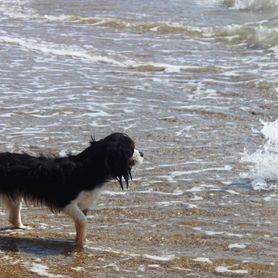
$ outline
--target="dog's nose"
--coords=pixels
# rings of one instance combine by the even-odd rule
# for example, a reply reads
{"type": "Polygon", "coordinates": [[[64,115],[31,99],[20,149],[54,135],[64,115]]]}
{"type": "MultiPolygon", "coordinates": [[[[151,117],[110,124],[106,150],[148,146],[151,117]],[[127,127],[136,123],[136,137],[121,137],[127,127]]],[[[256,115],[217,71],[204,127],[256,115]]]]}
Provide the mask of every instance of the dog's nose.
{"type": "Polygon", "coordinates": [[[140,156],[143,157],[144,157],[144,156],[143,152],[139,151],[140,156]]]}

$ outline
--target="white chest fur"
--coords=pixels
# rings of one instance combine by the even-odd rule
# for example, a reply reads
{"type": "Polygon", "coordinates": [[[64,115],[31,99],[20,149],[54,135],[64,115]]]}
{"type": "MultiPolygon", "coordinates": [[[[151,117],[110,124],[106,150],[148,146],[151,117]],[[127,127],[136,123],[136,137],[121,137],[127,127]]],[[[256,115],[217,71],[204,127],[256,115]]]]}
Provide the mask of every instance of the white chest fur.
{"type": "Polygon", "coordinates": [[[101,192],[101,189],[96,189],[92,190],[86,191],[81,191],[78,195],[76,199],[71,202],[73,202],[82,210],[91,208],[96,202],[101,192]]]}

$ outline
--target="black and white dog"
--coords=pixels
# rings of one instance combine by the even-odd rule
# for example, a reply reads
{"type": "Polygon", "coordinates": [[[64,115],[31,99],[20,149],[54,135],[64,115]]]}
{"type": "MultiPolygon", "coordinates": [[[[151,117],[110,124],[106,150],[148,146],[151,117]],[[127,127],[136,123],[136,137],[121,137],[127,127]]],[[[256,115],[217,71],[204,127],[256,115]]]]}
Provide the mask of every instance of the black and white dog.
{"type": "Polygon", "coordinates": [[[114,179],[118,181],[122,189],[124,180],[128,188],[128,183],[131,178],[131,168],[136,164],[142,163],[143,159],[143,153],[135,149],[135,145],[132,139],[125,134],[119,133],[114,133],[99,141],[92,140],[89,147],[77,155],[69,155],[66,157],[56,157],[52,158],[43,156],[36,157],[26,154],[8,153],[10,152],[0,153],[0,193],[5,205],[9,212],[9,222],[16,228],[24,228],[21,219],[20,211],[22,199],[40,205],[46,205],[51,211],[56,212],[62,211],[73,219],[76,229],[76,243],[78,248],[83,248],[86,240],[86,230],[87,222],[86,217],[87,211],[94,203],[99,193],[99,190],[105,182],[114,179]]]}

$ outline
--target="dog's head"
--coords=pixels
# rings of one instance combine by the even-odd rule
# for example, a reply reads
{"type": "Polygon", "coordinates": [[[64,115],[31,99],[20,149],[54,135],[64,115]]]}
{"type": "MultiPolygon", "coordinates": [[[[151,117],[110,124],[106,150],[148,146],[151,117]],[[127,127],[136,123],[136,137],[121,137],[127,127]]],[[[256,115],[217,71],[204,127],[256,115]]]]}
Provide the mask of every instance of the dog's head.
{"type": "Polygon", "coordinates": [[[128,189],[128,183],[129,179],[132,179],[131,172],[132,167],[137,164],[141,164],[143,161],[143,153],[139,151],[135,148],[135,144],[131,138],[127,135],[122,133],[114,133],[101,140],[105,146],[106,152],[105,156],[106,164],[107,169],[111,177],[117,179],[120,184],[123,190],[123,184],[122,179],[124,179],[128,189]]]}

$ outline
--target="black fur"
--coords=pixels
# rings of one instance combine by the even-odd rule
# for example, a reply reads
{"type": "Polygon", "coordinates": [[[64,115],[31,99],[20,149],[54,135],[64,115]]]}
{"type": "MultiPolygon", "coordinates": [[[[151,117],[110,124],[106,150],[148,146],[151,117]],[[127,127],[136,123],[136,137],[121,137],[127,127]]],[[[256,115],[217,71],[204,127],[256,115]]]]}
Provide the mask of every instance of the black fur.
{"type": "Polygon", "coordinates": [[[99,141],[92,140],[89,147],[77,155],[70,155],[66,157],[56,157],[52,158],[43,156],[36,157],[26,154],[19,154],[6,152],[0,154],[0,194],[6,195],[13,199],[24,198],[25,200],[48,206],[53,211],[60,211],[73,200],[74,200],[81,191],[86,190],[91,190],[95,188],[100,187],[106,182],[112,179],[118,180],[123,190],[122,178],[124,179],[127,185],[130,178],[131,178],[130,171],[133,164],[132,159],[134,148],[134,143],[131,138],[124,134],[120,133],[114,133],[99,141]]]}

